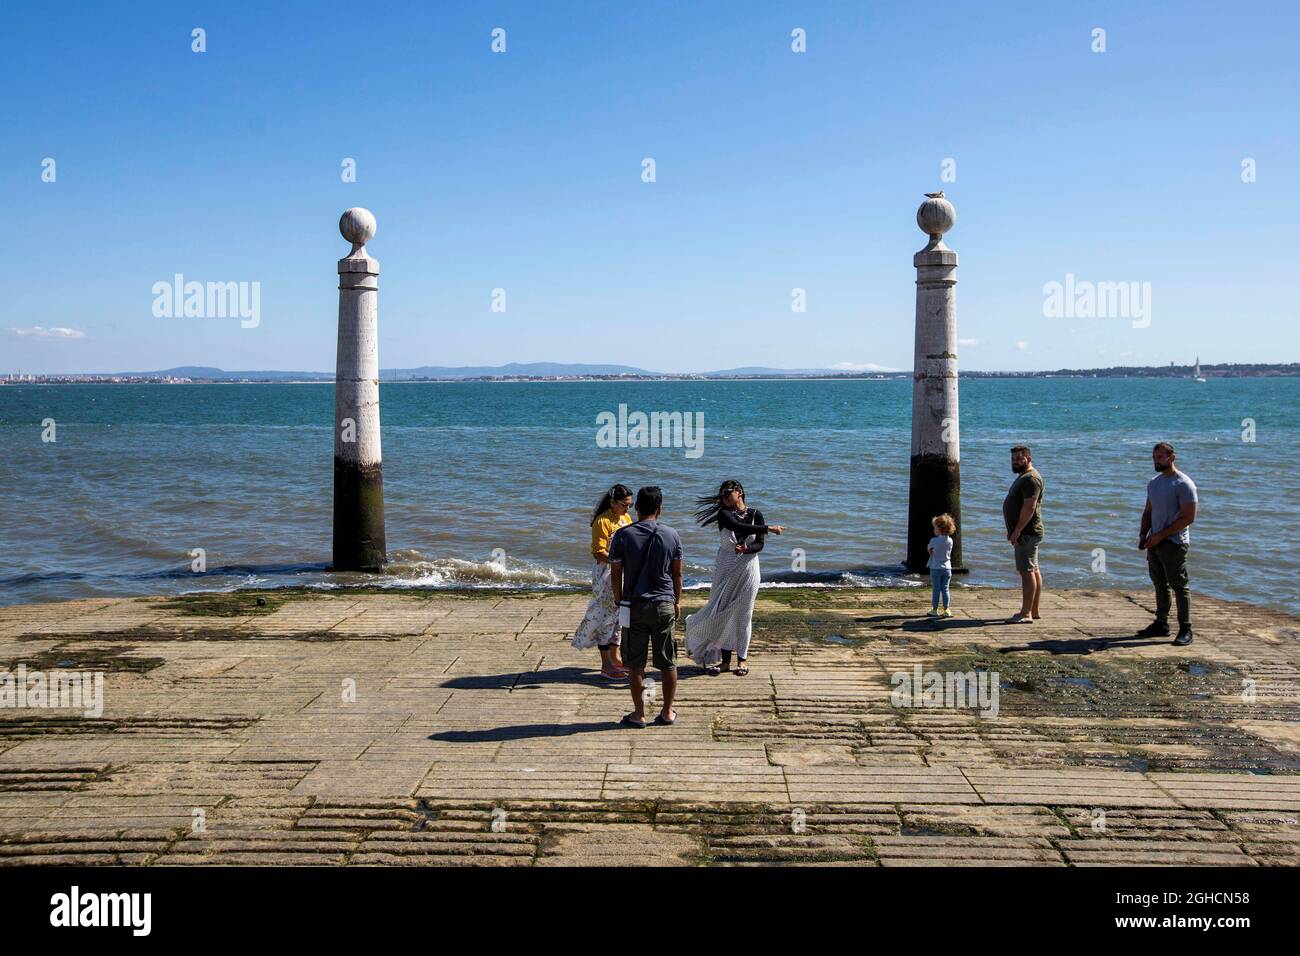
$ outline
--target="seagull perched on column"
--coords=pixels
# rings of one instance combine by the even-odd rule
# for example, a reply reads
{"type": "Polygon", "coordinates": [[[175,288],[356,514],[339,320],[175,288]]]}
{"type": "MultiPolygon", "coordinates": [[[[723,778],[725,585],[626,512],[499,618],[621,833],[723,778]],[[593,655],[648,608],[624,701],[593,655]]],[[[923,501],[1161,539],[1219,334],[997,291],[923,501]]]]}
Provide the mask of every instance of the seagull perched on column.
{"type": "Polygon", "coordinates": [[[938,192],[928,193],[925,194],[927,198],[944,198],[944,193],[942,190],[938,192]]]}

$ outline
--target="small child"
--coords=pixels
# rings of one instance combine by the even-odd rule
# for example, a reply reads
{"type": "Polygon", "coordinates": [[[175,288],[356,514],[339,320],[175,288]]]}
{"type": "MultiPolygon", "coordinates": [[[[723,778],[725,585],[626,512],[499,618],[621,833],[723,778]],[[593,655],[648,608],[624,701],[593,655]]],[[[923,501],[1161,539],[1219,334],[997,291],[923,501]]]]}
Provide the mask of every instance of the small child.
{"type": "Polygon", "coordinates": [[[932,586],[932,608],[927,617],[951,617],[949,587],[952,574],[951,556],[954,542],[951,536],[956,530],[955,519],[946,513],[933,518],[932,525],[935,535],[928,544],[929,564],[932,586]],[[942,610],[938,607],[942,597],[942,610]]]}

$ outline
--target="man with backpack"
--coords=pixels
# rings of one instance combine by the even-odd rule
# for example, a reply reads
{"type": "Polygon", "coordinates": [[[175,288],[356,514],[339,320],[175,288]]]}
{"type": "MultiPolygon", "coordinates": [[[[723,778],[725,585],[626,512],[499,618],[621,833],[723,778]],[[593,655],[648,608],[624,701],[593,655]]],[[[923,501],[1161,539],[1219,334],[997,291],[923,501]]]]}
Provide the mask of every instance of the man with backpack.
{"type": "Polygon", "coordinates": [[[677,717],[672,706],[677,685],[675,623],[680,614],[682,579],[682,545],[676,530],[658,522],[662,504],[662,492],[658,486],[647,486],[638,490],[635,506],[639,520],[618,530],[611,541],[609,555],[613,596],[620,609],[620,625],[623,629],[623,661],[628,670],[634,711],[622,718],[622,724],[641,729],[645,727],[644,677],[648,655],[660,671],[663,690],[663,707],[653,722],[657,725],[672,725],[677,717]]]}

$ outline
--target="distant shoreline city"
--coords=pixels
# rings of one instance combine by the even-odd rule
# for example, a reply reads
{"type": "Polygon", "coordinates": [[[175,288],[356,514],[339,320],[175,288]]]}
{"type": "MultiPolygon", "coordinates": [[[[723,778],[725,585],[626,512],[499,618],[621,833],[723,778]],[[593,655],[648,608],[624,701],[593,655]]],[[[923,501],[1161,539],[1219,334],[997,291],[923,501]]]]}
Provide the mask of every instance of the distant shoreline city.
{"type": "MultiPolygon", "coordinates": [[[[381,369],[381,383],[652,381],[856,380],[911,380],[911,370],[852,371],[828,369],[739,369],[697,373],[661,373],[623,367],[615,370],[587,366],[538,363],[534,366],[502,366],[498,368],[381,369]]],[[[314,384],[334,382],[334,375],[328,373],[267,371],[229,371],[205,367],[181,367],[151,372],[31,374],[16,372],[0,374],[0,385],[39,384],[314,384]]],[[[1166,366],[1124,366],[1090,369],[1066,369],[1031,371],[959,371],[960,379],[1087,378],[1196,378],[1197,371],[1206,378],[1300,377],[1300,363],[1252,363],[1177,365],[1172,363],[1166,366]]]]}

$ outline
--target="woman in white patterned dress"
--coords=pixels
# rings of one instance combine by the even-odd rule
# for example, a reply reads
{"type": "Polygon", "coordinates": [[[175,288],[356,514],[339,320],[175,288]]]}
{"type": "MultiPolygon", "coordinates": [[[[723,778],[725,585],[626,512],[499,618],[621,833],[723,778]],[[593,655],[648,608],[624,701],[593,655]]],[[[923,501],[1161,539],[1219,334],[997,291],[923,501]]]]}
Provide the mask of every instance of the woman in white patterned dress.
{"type": "Polygon", "coordinates": [[[610,680],[625,679],[628,673],[620,658],[620,631],[618,623],[618,609],[613,599],[608,558],[610,543],[614,534],[621,528],[633,522],[629,512],[633,499],[633,490],[621,484],[615,484],[601,497],[591,518],[591,550],[593,559],[592,582],[592,595],[584,617],[572,639],[572,646],[582,649],[597,647],[601,656],[601,676],[610,680]]]}
{"type": "Polygon", "coordinates": [[[700,525],[716,524],[721,536],[708,604],[686,619],[686,648],[688,655],[710,675],[715,676],[722,670],[729,670],[732,652],[737,656],[736,676],[746,676],[749,670],[747,661],[752,629],[752,614],[760,582],[760,570],[757,554],[763,549],[766,533],[781,534],[784,526],[766,525],[761,511],[747,508],[740,481],[723,481],[717,494],[696,499],[700,507],[695,516],[700,525]]]}

